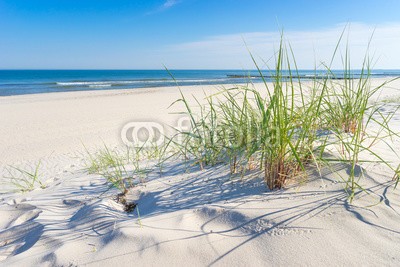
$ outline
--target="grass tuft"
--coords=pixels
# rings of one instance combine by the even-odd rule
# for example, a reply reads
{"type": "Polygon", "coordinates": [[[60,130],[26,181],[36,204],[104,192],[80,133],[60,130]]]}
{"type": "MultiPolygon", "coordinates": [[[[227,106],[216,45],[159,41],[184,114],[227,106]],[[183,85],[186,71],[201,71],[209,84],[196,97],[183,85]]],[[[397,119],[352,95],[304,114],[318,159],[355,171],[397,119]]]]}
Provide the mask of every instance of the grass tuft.
{"type": "MultiPolygon", "coordinates": [[[[319,169],[324,165],[329,165],[333,162],[344,162],[351,165],[345,188],[351,201],[357,189],[363,190],[358,181],[362,175],[361,163],[370,162],[381,162],[392,169],[398,182],[398,169],[393,168],[390,164],[373,150],[373,146],[380,141],[398,134],[388,126],[394,112],[385,115],[380,112],[380,107],[372,102],[373,96],[391,80],[373,88],[370,82],[371,71],[370,66],[371,60],[366,56],[359,76],[354,78],[351,70],[348,46],[343,57],[343,77],[336,77],[329,66],[324,66],[327,74],[321,78],[316,75],[307,88],[300,81],[295,57],[291,47],[286,46],[282,35],[278,50],[275,55],[275,65],[271,71],[272,85],[266,82],[266,78],[251,54],[255,66],[264,82],[265,88],[264,92],[251,85],[220,89],[218,93],[205,97],[203,102],[193,99],[197,106],[193,106],[180,90],[182,97],[172,104],[182,103],[185,109],[183,113],[190,118],[191,130],[178,132],[179,142],[170,142],[178,146],[182,157],[199,165],[200,169],[220,163],[229,164],[231,174],[239,172],[244,175],[247,171],[257,167],[263,170],[265,183],[269,189],[281,189],[288,180],[306,176],[305,167],[310,164],[319,169]],[[373,123],[379,129],[373,133],[368,130],[373,123]],[[366,153],[374,158],[366,160],[359,158],[366,153]],[[332,147],[338,147],[337,152],[332,154],[332,147]]],[[[342,33],[331,61],[335,58],[342,39],[342,33]]]]}
{"type": "Polygon", "coordinates": [[[41,162],[39,161],[36,166],[33,172],[12,166],[8,169],[7,170],[9,174],[9,178],[12,184],[21,192],[26,192],[31,191],[35,189],[37,184],[42,189],[46,188],[46,186],[40,179],[39,174],[39,170],[41,162]],[[14,172],[16,171],[17,173],[14,172]]]}

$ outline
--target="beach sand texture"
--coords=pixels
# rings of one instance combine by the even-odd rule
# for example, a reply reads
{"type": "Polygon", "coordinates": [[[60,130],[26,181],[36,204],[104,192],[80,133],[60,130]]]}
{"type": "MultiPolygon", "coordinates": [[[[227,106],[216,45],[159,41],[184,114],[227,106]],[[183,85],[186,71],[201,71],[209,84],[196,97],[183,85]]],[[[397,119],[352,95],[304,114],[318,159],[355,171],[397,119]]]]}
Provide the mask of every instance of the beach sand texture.
{"type": "MultiPolygon", "coordinates": [[[[130,266],[134,265],[153,266],[158,265],[211,266],[267,266],[271,265],[330,266],[347,265],[400,266],[400,188],[394,189],[393,175],[384,165],[373,163],[365,164],[366,177],[360,181],[366,191],[358,194],[353,202],[349,203],[340,176],[348,176],[348,165],[336,164],[333,169],[323,169],[321,175],[311,172],[307,183],[291,182],[285,189],[271,192],[266,187],[260,174],[255,172],[243,177],[229,177],[229,166],[220,165],[202,170],[197,167],[188,168],[180,161],[168,161],[162,174],[156,171],[149,174],[145,183],[139,185],[130,192],[129,198],[136,201],[139,209],[129,214],[123,211],[122,205],[114,201],[117,189],[106,190],[110,187],[102,176],[87,173],[83,160],[85,156],[84,144],[91,152],[105,144],[113,148],[122,146],[120,131],[126,123],[136,121],[153,121],[174,126],[179,118],[177,106],[168,106],[180,96],[177,87],[112,91],[95,91],[0,97],[0,175],[7,176],[8,165],[33,169],[40,160],[39,177],[47,187],[24,193],[3,193],[11,187],[3,176],[1,183],[3,192],[0,196],[0,266],[130,266]]],[[[378,100],[390,100],[384,108],[390,111],[400,105],[400,80],[382,89],[378,100]]],[[[216,92],[216,86],[190,86],[181,88],[186,96],[195,95],[200,98],[206,93],[216,92]]],[[[378,152],[398,165],[400,161],[394,152],[377,146],[378,152]]],[[[393,129],[400,131],[400,111],[397,111],[391,123],[393,129]]],[[[400,139],[396,137],[391,141],[395,151],[400,151],[400,139]]],[[[382,79],[373,79],[372,83],[380,84],[382,79]]]]}

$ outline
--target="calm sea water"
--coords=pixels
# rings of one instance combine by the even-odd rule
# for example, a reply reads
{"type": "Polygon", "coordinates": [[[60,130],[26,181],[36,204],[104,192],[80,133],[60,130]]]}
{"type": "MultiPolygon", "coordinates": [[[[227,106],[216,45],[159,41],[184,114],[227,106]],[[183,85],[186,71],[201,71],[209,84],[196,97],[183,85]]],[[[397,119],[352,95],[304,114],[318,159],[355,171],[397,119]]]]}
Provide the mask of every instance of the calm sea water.
{"type": "MultiPolygon", "coordinates": [[[[97,90],[124,89],[167,86],[176,86],[176,82],[180,85],[200,85],[240,83],[244,83],[249,82],[249,76],[253,82],[257,82],[261,81],[257,71],[229,70],[172,70],[173,80],[167,71],[163,70],[0,70],[0,96],[30,94],[54,92],[97,90]]],[[[400,76],[400,70],[374,70],[372,77],[395,77],[400,76]]],[[[302,79],[309,79],[315,76],[321,77],[326,75],[322,72],[315,73],[313,70],[300,70],[297,75],[302,79]]],[[[335,71],[335,76],[339,78],[344,75],[340,71],[335,71]]],[[[267,79],[270,79],[273,74],[269,72],[265,72],[267,79]]],[[[358,70],[353,71],[355,77],[360,74],[358,70]]]]}

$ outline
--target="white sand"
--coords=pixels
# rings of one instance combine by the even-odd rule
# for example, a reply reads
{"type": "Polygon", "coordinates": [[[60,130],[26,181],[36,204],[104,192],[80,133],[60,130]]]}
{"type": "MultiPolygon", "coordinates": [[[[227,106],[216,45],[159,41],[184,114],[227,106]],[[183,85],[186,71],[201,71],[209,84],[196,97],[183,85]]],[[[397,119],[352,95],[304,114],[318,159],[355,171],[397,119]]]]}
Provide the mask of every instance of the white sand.
{"type": "MultiPolygon", "coordinates": [[[[112,199],[119,191],[112,189],[103,194],[109,186],[101,176],[87,174],[82,164],[83,142],[91,151],[105,143],[112,146],[121,146],[120,129],[129,121],[154,121],[174,126],[180,115],[168,114],[177,111],[179,107],[167,108],[180,95],[176,87],[119,91],[76,92],[4,97],[0,98],[0,175],[7,176],[6,166],[10,165],[33,169],[40,159],[40,178],[47,185],[47,189],[37,189],[28,193],[0,193],[0,265],[22,266],[87,265],[99,266],[166,265],[202,266],[207,265],[243,265],[250,266],[273,265],[299,265],[328,266],[347,265],[400,266],[400,188],[393,190],[393,183],[387,168],[378,164],[365,165],[367,178],[360,181],[370,194],[360,193],[352,204],[348,202],[339,175],[346,176],[346,166],[336,165],[334,171],[325,170],[320,178],[313,174],[307,184],[290,184],[286,190],[268,192],[257,172],[241,181],[239,176],[230,181],[228,168],[221,166],[204,170],[193,169],[189,172],[178,162],[169,162],[161,177],[157,171],[150,174],[146,183],[134,188],[130,197],[137,200],[140,214],[128,214],[112,199]]],[[[382,90],[381,99],[400,99],[400,81],[382,90]]],[[[186,95],[194,94],[201,97],[202,89],[208,92],[214,90],[212,86],[182,87],[186,95]]],[[[380,153],[398,164],[400,159],[382,146],[380,153]]],[[[396,112],[391,127],[400,131],[400,112],[396,112]]],[[[400,152],[400,139],[394,138],[393,145],[400,152]]],[[[2,191],[11,188],[2,177],[2,191]]],[[[395,108],[397,104],[390,104],[387,109],[395,108]]]]}

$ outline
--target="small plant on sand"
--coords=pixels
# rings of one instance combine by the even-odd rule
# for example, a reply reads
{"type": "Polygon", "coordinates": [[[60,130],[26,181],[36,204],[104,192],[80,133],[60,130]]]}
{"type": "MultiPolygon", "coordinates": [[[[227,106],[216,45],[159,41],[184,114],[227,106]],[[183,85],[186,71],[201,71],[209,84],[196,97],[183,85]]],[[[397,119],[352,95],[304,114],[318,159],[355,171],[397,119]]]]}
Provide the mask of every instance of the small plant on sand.
{"type": "Polygon", "coordinates": [[[117,188],[120,192],[117,196],[117,201],[124,205],[125,211],[130,212],[136,207],[136,204],[128,201],[126,197],[130,189],[140,182],[144,182],[146,176],[151,170],[147,165],[143,167],[142,162],[146,157],[157,157],[161,155],[158,148],[152,147],[149,151],[142,147],[140,148],[132,148],[126,147],[125,153],[121,153],[104,145],[104,148],[99,150],[95,153],[91,153],[86,149],[89,158],[86,161],[87,169],[89,173],[100,175],[105,178],[110,185],[110,188],[117,188]]]}
{"type": "Polygon", "coordinates": [[[88,152],[89,158],[87,164],[87,168],[88,172],[94,174],[98,174],[102,176],[114,187],[121,191],[121,193],[126,194],[129,188],[132,184],[129,176],[125,166],[127,163],[124,156],[120,155],[118,152],[110,150],[105,144],[104,148],[97,151],[96,153],[92,154],[88,152]]]}
{"type": "Polygon", "coordinates": [[[117,201],[125,205],[126,200],[125,199],[126,195],[131,187],[133,187],[133,179],[130,172],[125,168],[128,163],[127,158],[115,151],[110,150],[105,144],[103,148],[94,153],[90,153],[87,149],[88,158],[86,162],[88,172],[94,174],[100,175],[106,179],[108,183],[110,183],[111,187],[117,188],[121,193],[117,197],[117,201]]]}
{"type": "Polygon", "coordinates": [[[7,169],[10,176],[8,177],[11,181],[11,182],[19,191],[24,192],[35,190],[37,183],[41,189],[47,188],[46,187],[46,185],[40,180],[39,175],[39,169],[41,162],[39,161],[35,168],[33,172],[28,171],[21,168],[13,167],[15,166],[10,166],[10,169],[7,169]]]}

